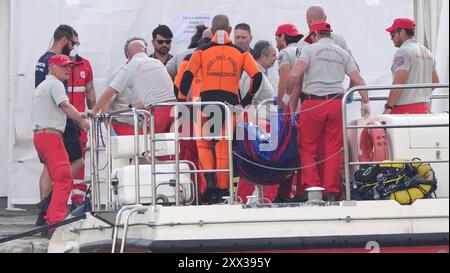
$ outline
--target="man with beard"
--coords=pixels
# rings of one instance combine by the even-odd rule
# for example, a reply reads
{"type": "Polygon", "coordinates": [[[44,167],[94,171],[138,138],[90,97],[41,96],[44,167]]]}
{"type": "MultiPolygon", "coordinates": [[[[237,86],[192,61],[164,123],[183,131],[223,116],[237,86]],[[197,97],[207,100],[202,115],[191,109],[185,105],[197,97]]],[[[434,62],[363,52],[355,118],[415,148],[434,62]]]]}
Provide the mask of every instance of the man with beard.
{"type": "MultiPolygon", "coordinates": [[[[75,30],[73,38],[75,45],[70,54],[70,59],[73,63],[70,74],[69,81],[69,89],[68,96],[71,104],[81,113],[86,112],[86,104],[90,110],[95,106],[96,100],[96,96],[94,86],[93,71],[89,61],[79,55],[79,48],[80,44],[78,34],[75,30]]],[[[88,186],[84,183],[85,173],[85,165],[84,167],[86,147],[88,140],[88,135],[86,131],[81,131],[78,139],[82,149],[82,158],[77,161],[78,165],[76,169],[74,167],[74,173],[77,169],[78,171],[74,178],[74,183],[71,196],[72,204],[71,210],[75,209],[79,206],[83,204],[84,199],[88,190],[88,186]]],[[[71,138],[74,140],[74,145],[78,146],[75,138],[71,138]]]]}
{"type": "MultiPolygon", "coordinates": [[[[393,81],[393,85],[402,84],[439,83],[439,77],[436,70],[436,62],[432,53],[415,39],[415,32],[416,26],[414,21],[408,18],[399,18],[394,21],[392,26],[385,30],[389,33],[395,47],[399,48],[395,55],[392,67],[393,81]]],[[[421,89],[414,92],[404,92],[404,90],[391,90],[389,98],[386,105],[384,114],[429,114],[431,110],[430,107],[430,100],[432,93],[432,89],[421,89]]]]}
{"type": "MultiPolygon", "coordinates": [[[[277,57],[277,49],[268,41],[261,40],[257,42],[254,47],[252,54],[257,64],[263,75],[263,79],[260,87],[253,97],[252,103],[255,107],[255,110],[259,112],[259,120],[251,119],[264,129],[270,132],[270,127],[267,121],[270,119],[270,114],[266,107],[262,108],[261,111],[257,108],[259,104],[266,100],[273,100],[274,98],[275,90],[269,79],[268,74],[269,69],[273,67],[277,57]]],[[[242,200],[243,204],[247,203],[247,196],[252,195],[255,189],[255,185],[241,178],[240,179],[237,194],[242,200]]],[[[241,79],[240,85],[241,97],[245,97],[246,93],[250,88],[251,80],[247,73],[244,73],[241,79]]],[[[267,186],[263,188],[264,197],[271,201],[272,201],[276,198],[279,186],[267,186]]]]}
{"type": "Polygon", "coordinates": [[[152,41],[155,51],[154,53],[149,56],[149,57],[160,60],[165,66],[173,57],[170,53],[173,35],[169,27],[165,25],[159,25],[153,32],[152,37],[153,35],[153,39],[152,41]]]}

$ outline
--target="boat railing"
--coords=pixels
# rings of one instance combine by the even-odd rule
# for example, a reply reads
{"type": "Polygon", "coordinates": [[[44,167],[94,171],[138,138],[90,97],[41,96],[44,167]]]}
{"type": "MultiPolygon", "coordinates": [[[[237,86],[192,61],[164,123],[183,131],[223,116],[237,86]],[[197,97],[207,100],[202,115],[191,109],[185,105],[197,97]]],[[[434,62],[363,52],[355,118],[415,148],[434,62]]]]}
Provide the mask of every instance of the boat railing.
{"type": "Polygon", "coordinates": [[[112,180],[113,166],[112,127],[113,121],[119,118],[123,119],[126,118],[133,119],[134,129],[134,160],[135,190],[136,204],[141,204],[140,184],[140,159],[145,158],[151,163],[151,174],[152,206],[157,205],[157,190],[158,186],[156,180],[157,175],[175,175],[175,206],[181,206],[181,185],[180,174],[187,174],[194,175],[195,179],[194,185],[195,198],[198,205],[198,175],[208,173],[229,173],[229,183],[230,195],[227,199],[229,204],[233,204],[236,202],[233,189],[233,163],[232,156],[233,138],[234,134],[232,120],[232,112],[229,106],[221,102],[200,102],[182,103],[174,102],[172,103],[161,103],[151,106],[150,111],[135,109],[129,109],[106,114],[100,114],[95,117],[91,117],[91,125],[90,134],[91,142],[90,165],[92,196],[92,207],[94,211],[102,211],[100,180],[99,177],[99,152],[101,149],[97,142],[97,127],[99,123],[105,122],[107,133],[106,156],[107,154],[107,199],[105,209],[107,211],[114,210],[113,193],[113,178],[112,180]],[[218,106],[225,109],[225,122],[226,126],[225,133],[220,136],[209,137],[199,136],[182,136],[179,131],[180,125],[180,121],[177,117],[181,107],[204,107],[209,105],[218,106]],[[221,170],[197,170],[194,163],[180,159],[180,141],[185,141],[207,140],[223,140],[228,142],[229,156],[229,168],[221,170]],[[174,113],[174,137],[158,137],[155,131],[155,109],[162,107],[173,107],[174,113]],[[157,161],[155,150],[156,142],[171,142],[175,143],[175,161],[157,161]],[[159,164],[173,164],[176,170],[170,172],[156,171],[156,162],[159,164]],[[142,128],[144,139],[144,153],[140,153],[140,128],[142,128]],[[185,163],[191,166],[191,170],[180,170],[180,163],[185,163]],[[148,122],[151,122],[148,128],[148,122]]]}
{"type": "MultiPolygon", "coordinates": [[[[150,109],[150,120],[151,136],[150,155],[151,162],[155,162],[155,144],[159,141],[175,141],[175,172],[176,188],[175,205],[180,206],[180,153],[180,141],[214,140],[228,141],[228,157],[229,169],[201,170],[190,171],[187,173],[196,174],[219,173],[229,173],[229,198],[227,198],[229,205],[235,204],[236,200],[233,188],[233,171],[233,139],[234,135],[233,124],[233,114],[230,106],[222,102],[168,102],[152,105],[150,109]],[[194,136],[184,136],[180,135],[180,120],[178,117],[181,107],[192,107],[199,109],[208,106],[218,106],[222,109],[225,109],[225,123],[226,127],[223,136],[197,136],[194,132],[194,136]],[[155,109],[164,107],[172,107],[175,113],[174,128],[175,137],[172,139],[158,139],[155,135],[155,109]]],[[[156,174],[155,165],[152,163],[152,186],[153,194],[155,194],[156,188],[156,174]]],[[[153,205],[156,205],[156,199],[152,198],[153,205]]]]}
{"type": "MultiPolygon", "coordinates": [[[[370,92],[388,90],[404,90],[404,92],[413,92],[418,90],[416,89],[442,89],[449,88],[449,83],[443,84],[417,84],[397,85],[375,86],[360,86],[354,87],[347,91],[342,99],[343,123],[344,156],[344,170],[346,201],[351,202],[352,201],[351,190],[351,179],[350,168],[353,166],[372,165],[379,164],[403,164],[412,163],[408,161],[403,162],[399,161],[367,162],[350,162],[350,147],[348,140],[349,130],[362,129],[368,129],[381,128],[385,129],[392,128],[428,128],[449,127],[449,123],[435,124],[425,124],[392,125],[394,126],[386,125],[378,125],[356,126],[349,125],[347,111],[349,103],[349,100],[355,92],[364,91],[370,92]]],[[[433,95],[430,99],[435,100],[449,99],[449,95],[441,94],[443,95],[433,95]]],[[[438,163],[440,164],[449,163],[449,160],[427,160],[420,163],[438,163]]],[[[370,101],[385,101],[389,98],[385,96],[379,96],[375,97],[370,97],[370,101]]],[[[355,98],[353,102],[362,100],[359,98],[355,98]]]]}

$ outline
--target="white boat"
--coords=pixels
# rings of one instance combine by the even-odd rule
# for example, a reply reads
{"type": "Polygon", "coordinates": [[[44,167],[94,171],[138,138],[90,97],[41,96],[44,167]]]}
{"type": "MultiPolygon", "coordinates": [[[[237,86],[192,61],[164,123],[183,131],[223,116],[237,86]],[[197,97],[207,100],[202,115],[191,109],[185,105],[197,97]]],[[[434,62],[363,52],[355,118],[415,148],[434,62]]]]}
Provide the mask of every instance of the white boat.
{"type": "MultiPolygon", "coordinates": [[[[448,113],[413,116],[380,116],[375,119],[380,125],[359,126],[362,122],[348,122],[344,113],[345,137],[349,141],[345,143],[345,180],[346,190],[345,200],[337,202],[326,202],[319,200],[303,203],[279,204],[264,204],[257,198],[247,204],[237,204],[233,190],[223,205],[202,206],[196,204],[195,181],[191,181],[192,169],[187,162],[180,162],[177,155],[176,164],[138,166],[138,156],[145,155],[150,159],[163,155],[176,155],[179,149],[172,141],[180,136],[170,134],[145,137],[110,137],[108,151],[109,158],[107,199],[102,206],[95,152],[91,156],[92,162],[93,212],[86,214],[86,219],[59,228],[54,234],[49,247],[49,252],[147,252],[151,253],[184,252],[218,252],[222,253],[249,252],[317,253],[328,252],[449,252],[449,222],[448,113]],[[438,180],[437,198],[416,200],[412,205],[402,205],[395,200],[356,201],[351,198],[350,181],[357,159],[357,145],[361,130],[368,127],[384,129],[389,142],[391,159],[419,157],[424,163],[431,163],[438,180]],[[129,165],[129,158],[134,158],[134,165],[129,165]],[[173,205],[167,206],[159,202],[173,205]]],[[[417,88],[417,86],[367,87],[368,90],[417,88]]],[[[346,94],[344,101],[359,89],[355,87],[346,94]]],[[[447,84],[433,87],[448,88],[447,84]]],[[[346,114],[346,103],[342,104],[346,114]]]]}

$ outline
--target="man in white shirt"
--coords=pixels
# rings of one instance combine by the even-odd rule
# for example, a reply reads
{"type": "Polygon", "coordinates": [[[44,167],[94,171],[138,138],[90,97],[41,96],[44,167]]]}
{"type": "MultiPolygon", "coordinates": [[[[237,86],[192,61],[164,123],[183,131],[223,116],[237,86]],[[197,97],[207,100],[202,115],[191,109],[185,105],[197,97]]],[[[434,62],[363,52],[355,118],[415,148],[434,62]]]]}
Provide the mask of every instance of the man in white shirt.
{"type": "Polygon", "coordinates": [[[291,24],[283,24],[278,27],[276,33],[275,33],[277,45],[278,50],[280,51],[278,59],[279,65],[279,79],[280,77],[278,88],[278,106],[281,107],[283,106],[282,98],[284,97],[286,89],[288,76],[291,71],[295,65],[298,50],[297,48],[297,44],[304,36],[300,33],[295,25],[291,24]]]}
{"type": "MultiPolygon", "coordinates": [[[[415,24],[413,20],[406,18],[400,18],[395,20],[392,26],[386,29],[390,34],[395,47],[399,48],[394,57],[392,68],[393,78],[393,84],[408,84],[433,83],[439,83],[439,78],[436,69],[436,62],[432,53],[418,42],[414,37],[415,33],[415,24]]],[[[432,94],[432,89],[420,89],[418,90],[392,90],[385,108],[384,114],[426,114],[430,113],[430,102],[432,94]]]]}
{"type": "Polygon", "coordinates": [[[66,126],[67,117],[77,122],[82,129],[89,130],[89,123],[69,102],[63,82],[69,79],[70,66],[72,63],[68,57],[64,55],[55,55],[49,59],[48,63],[49,69],[49,74],[46,78],[37,88],[33,97],[32,108],[32,119],[34,135],[34,144],[38,154],[41,159],[47,166],[50,177],[53,182],[52,196],[45,219],[49,225],[59,223],[65,219],[67,211],[67,204],[71,191],[73,183],[72,171],[67,152],[65,148],[62,136],[65,130],[66,126]]]}
{"type": "MultiPolygon", "coordinates": [[[[274,89],[268,77],[268,70],[273,67],[276,60],[277,53],[275,48],[267,41],[258,41],[253,50],[253,56],[258,66],[263,73],[263,80],[261,85],[259,89],[253,98],[252,103],[255,106],[266,100],[274,98],[274,89]]],[[[245,72],[241,78],[240,85],[241,97],[245,97],[250,87],[251,78],[245,72]]]]}
{"type": "MultiPolygon", "coordinates": [[[[260,87],[253,99],[252,104],[254,107],[249,111],[257,111],[259,110],[257,106],[262,102],[269,99],[273,101],[275,91],[268,77],[268,70],[273,67],[277,56],[277,52],[274,46],[268,41],[258,41],[254,46],[252,54],[263,75],[263,79],[260,87]]],[[[242,199],[243,203],[247,203],[247,196],[252,195],[255,189],[255,185],[248,182],[241,178],[239,183],[237,195],[242,199]]],[[[254,120],[255,116],[251,113],[249,113],[249,118],[251,122],[253,122],[264,129],[268,129],[266,121],[269,119],[269,114],[266,108],[261,108],[264,110],[259,113],[260,120],[254,120]]],[[[271,201],[275,200],[278,190],[278,185],[274,186],[268,186],[264,187],[264,196],[271,201]]],[[[241,96],[245,98],[246,92],[243,90],[249,90],[250,86],[250,77],[245,72],[241,79],[240,86],[241,96]]]]}
{"type": "MultiPolygon", "coordinates": [[[[152,105],[165,102],[176,101],[174,93],[173,83],[164,65],[158,60],[148,57],[147,52],[147,48],[142,38],[138,38],[130,42],[126,51],[129,62],[119,71],[101,97],[96,106],[92,111],[90,115],[96,115],[104,106],[108,104],[115,95],[122,93],[129,89],[132,94],[142,99],[143,105],[145,109],[149,109],[152,105]]],[[[172,123],[171,111],[171,107],[164,107],[155,109],[155,133],[163,133],[169,131],[172,123]]]]}
{"type": "MultiPolygon", "coordinates": [[[[342,109],[342,98],[345,91],[343,84],[346,74],[357,86],[365,86],[365,82],[361,77],[354,61],[350,54],[336,44],[331,38],[331,25],[325,22],[320,22],[311,26],[309,38],[315,43],[304,47],[298,60],[288,80],[287,95],[283,98],[283,102],[291,105],[291,109],[296,109],[298,100],[289,99],[292,92],[298,92],[303,85],[304,100],[298,122],[300,158],[302,170],[301,175],[301,184],[306,189],[313,187],[324,187],[327,200],[333,201],[341,197],[341,168],[343,140],[342,109]],[[323,172],[319,171],[317,159],[319,146],[323,143],[323,172]]],[[[366,92],[360,92],[363,99],[362,110],[362,116],[370,116],[369,98],[366,92]]]]}

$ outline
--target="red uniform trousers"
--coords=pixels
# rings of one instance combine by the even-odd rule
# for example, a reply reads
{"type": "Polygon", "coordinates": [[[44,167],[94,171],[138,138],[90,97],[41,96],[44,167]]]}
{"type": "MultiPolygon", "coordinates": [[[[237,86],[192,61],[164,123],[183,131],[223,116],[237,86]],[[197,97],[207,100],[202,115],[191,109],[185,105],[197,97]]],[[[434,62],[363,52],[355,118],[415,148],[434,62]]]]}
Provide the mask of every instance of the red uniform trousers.
{"type": "Polygon", "coordinates": [[[343,139],[342,116],[342,106],[340,100],[331,100],[326,102],[323,100],[306,100],[303,104],[302,110],[299,121],[300,153],[300,157],[302,170],[301,175],[301,181],[302,185],[305,189],[316,186],[325,188],[325,194],[332,193],[340,196],[341,190],[341,171],[343,139]],[[322,171],[318,168],[320,145],[323,143],[321,155],[324,161],[322,164],[322,171]]]}
{"type": "Polygon", "coordinates": [[[414,104],[403,105],[399,106],[395,106],[392,112],[392,114],[428,114],[431,112],[430,105],[429,103],[418,103],[414,104]]]}
{"type": "MultiPolygon", "coordinates": [[[[124,123],[114,121],[112,124],[112,127],[117,136],[127,136],[134,135],[135,131],[134,130],[134,126],[124,123]]],[[[143,133],[143,131],[141,127],[139,130],[139,134],[142,135],[143,133]]]]}
{"type": "Polygon", "coordinates": [[[38,154],[47,166],[49,175],[53,182],[53,189],[52,198],[45,218],[48,224],[54,224],[62,221],[66,218],[67,208],[67,204],[72,187],[73,181],[69,159],[63,142],[62,135],[44,132],[42,133],[35,134],[34,139],[34,144],[38,154]]]}
{"type": "MultiPolygon", "coordinates": [[[[248,196],[252,196],[254,192],[256,187],[253,183],[249,182],[242,178],[240,178],[238,188],[237,194],[242,200],[242,204],[246,204],[248,200],[247,198],[248,196]]],[[[264,186],[262,187],[263,191],[263,196],[272,202],[274,201],[278,194],[279,185],[274,185],[272,186],[264,186]]]]}

